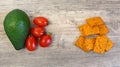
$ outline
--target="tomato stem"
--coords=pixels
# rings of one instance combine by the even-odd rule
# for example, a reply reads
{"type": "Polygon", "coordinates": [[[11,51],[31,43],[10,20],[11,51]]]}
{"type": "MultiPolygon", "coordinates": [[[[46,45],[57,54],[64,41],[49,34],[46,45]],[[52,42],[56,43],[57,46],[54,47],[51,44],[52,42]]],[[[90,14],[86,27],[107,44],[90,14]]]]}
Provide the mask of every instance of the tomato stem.
{"type": "Polygon", "coordinates": [[[52,36],[52,33],[50,32],[47,33],[51,36],[52,36]]]}

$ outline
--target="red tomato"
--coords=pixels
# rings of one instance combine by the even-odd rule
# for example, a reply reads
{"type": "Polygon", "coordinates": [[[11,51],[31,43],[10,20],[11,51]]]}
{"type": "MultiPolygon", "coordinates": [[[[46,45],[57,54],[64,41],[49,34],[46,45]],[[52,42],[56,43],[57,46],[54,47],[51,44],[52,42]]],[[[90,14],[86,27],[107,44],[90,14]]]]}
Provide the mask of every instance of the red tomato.
{"type": "Polygon", "coordinates": [[[48,25],[48,20],[44,17],[40,17],[42,16],[38,17],[35,17],[33,21],[34,23],[35,24],[41,27],[44,27],[48,25]]]}
{"type": "Polygon", "coordinates": [[[30,51],[34,51],[37,47],[36,38],[30,35],[30,36],[27,37],[26,41],[25,45],[26,43],[26,48],[30,51]]]}
{"type": "Polygon", "coordinates": [[[30,31],[33,36],[37,37],[41,37],[44,33],[44,28],[42,27],[33,27],[33,29],[32,27],[30,31]]]}
{"type": "Polygon", "coordinates": [[[40,38],[40,39],[39,43],[41,47],[47,47],[51,44],[52,40],[52,37],[50,35],[46,34],[44,35],[40,38]]]}

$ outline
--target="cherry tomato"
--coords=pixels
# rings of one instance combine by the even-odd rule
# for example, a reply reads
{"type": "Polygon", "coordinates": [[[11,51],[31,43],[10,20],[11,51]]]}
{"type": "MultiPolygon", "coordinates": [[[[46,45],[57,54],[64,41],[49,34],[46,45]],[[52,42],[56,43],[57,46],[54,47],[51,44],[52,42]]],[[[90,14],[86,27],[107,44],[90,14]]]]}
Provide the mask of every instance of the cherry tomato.
{"type": "Polygon", "coordinates": [[[44,28],[42,27],[33,27],[33,29],[32,27],[30,31],[33,36],[37,37],[41,37],[44,33],[44,28]]]}
{"type": "Polygon", "coordinates": [[[51,44],[52,40],[52,37],[50,35],[46,34],[44,35],[40,38],[40,39],[39,43],[41,47],[47,47],[51,44]]]}
{"type": "Polygon", "coordinates": [[[42,16],[38,17],[35,17],[33,21],[34,23],[35,24],[41,27],[44,27],[48,25],[48,20],[44,17],[40,17],[42,16]]]}
{"type": "Polygon", "coordinates": [[[34,51],[37,47],[36,38],[31,35],[29,35],[26,40],[26,44],[25,42],[26,46],[26,48],[30,51],[34,51]]]}

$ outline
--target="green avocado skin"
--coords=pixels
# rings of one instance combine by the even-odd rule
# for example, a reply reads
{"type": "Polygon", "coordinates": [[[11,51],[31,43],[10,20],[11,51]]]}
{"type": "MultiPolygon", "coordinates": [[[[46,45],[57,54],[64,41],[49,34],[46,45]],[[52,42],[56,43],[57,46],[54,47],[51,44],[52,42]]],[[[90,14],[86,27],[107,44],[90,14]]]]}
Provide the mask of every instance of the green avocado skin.
{"type": "Polygon", "coordinates": [[[22,49],[25,45],[25,41],[27,36],[28,36],[30,27],[30,21],[28,15],[23,11],[19,9],[15,9],[13,10],[7,14],[7,15],[4,20],[4,29],[9,39],[16,50],[18,50],[22,49]]]}

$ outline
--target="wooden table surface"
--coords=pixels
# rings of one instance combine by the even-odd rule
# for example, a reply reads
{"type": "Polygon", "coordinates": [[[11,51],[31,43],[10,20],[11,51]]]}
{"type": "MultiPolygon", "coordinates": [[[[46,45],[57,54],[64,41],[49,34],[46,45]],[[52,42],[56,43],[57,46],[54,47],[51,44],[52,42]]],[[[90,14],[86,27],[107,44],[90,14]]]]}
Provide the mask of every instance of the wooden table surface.
{"type": "Polygon", "coordinates": [[[33,0],[0,0],[0,67],[120,67],[120,20],[120,0],[33,0]],[[50,23],[50,25],[46,27],[47,31],[53,33],[53,42],[49,48],[45,48],[45,49],[40,47],[35,51],[31,52],[25,49],[24,49],[17,51],[14,49],[11,43],[7,37],[4,30],[3,23],[4,18],[9,11],[13,10],[14,9],[20,9],[25,11],[29,16],[32,24],[32,21],[35,16],[43,16],[49,19],[50,23]],[[93,52],[87,53],[84,52],[78,48],[74,45],[74,42],[76,39],[80,34],[80,33],[77,27],[82,24],[85,23],[85,19],[89,17],[93,17],[95,16],[101,16],[107,25],[110,31],[111,32],[107,35],[114,43],[114,47],[108,52],[103,55],[97,54],[93,52]]]}

